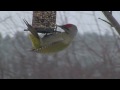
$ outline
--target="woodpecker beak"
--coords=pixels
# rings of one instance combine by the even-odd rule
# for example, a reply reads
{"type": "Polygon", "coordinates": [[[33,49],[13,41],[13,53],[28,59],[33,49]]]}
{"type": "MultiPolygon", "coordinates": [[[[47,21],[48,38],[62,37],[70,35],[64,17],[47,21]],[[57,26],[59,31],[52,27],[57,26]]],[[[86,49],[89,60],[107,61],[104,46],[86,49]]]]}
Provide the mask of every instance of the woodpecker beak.
{"type": "Polygon", "coordinates": [[[68,28],[66,28],[61,25],[56,25],[56,26],[61,28],[62,29],[67,33],[69,32],[68,28]]]}
{"type": "Polygon", "coordinates": [[[59,25],[54,25],[57,27],[62,27],[59,25]]]}

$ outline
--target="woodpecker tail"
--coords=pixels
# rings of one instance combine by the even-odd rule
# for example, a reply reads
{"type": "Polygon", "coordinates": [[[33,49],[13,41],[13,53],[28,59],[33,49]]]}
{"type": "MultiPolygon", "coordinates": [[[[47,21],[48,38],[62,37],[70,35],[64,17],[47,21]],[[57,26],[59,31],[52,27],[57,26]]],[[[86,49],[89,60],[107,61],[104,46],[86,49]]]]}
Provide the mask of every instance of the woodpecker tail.
{"type": "Polygon", "coordinates": [[[40,39],[39,38],[37,31],[27,22],[24,18],[23,20],[24,22],[28,28],[29,29],[23,31],[27,31],[27,30],[31,32],[31,34],[33,34],[36,38],[40,39]]]}

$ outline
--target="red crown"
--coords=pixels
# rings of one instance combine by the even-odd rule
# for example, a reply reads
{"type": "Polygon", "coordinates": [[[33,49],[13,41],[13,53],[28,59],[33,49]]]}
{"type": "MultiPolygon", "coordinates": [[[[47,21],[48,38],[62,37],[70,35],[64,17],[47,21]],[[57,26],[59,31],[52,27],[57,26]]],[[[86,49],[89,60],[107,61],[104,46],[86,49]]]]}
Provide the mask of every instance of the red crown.
{"type": "Polygon", "coordinates": [[[73,26],[71,25],[73,24],[65,24],[67,25],[63,25],[68,28],[73,26]]]}

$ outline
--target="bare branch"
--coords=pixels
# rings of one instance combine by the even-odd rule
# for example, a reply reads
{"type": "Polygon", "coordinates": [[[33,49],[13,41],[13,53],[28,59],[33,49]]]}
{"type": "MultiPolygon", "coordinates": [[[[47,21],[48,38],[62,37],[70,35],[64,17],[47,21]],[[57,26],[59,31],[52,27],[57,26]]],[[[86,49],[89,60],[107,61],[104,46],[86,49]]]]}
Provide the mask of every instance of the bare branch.
{"type": "Polygon", "coordinates": [[[109,22],[101,18],[97,18],[109,24],[109,26],[110,24],[112,28],[114,26],[109,22]]]}
{"type": "Polygon", "coordinates": [[[114,27],[119,34],[120,36],[120,26],[116,19],[112,16],[111,12],[107,11],[102,11],[105,16],[110,22],[114,27]]]}

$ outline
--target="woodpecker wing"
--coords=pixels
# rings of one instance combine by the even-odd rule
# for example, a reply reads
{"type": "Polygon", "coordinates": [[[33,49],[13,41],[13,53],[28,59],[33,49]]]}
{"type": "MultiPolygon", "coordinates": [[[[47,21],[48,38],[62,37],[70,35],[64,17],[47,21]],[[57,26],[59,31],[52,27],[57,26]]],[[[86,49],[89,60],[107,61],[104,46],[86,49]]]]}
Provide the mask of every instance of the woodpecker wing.
{"type": "Polygon", "coordinates": [[[60,51],[66,48],[69,44],[70,43],[66,43],[63,41],[65,41],[63,37],[62,39],[62,33],[56,33],[58,34],[54,33],[52,35],[48,35],[42,38],[42,42],[44,42],[40,45],[42,46],[34,51],[38,51],[40,53],[45,53],[43,54],[47,53],[45,54],[50,53],[55,53],[60,51]]]}
{"type": "Polygon", "coordinates": [[[64,44],[64,43],[60,41],[56,41],[58,42],[55,42],[49,45],[40,47],[41,48],[34,50],[40,53],[47,54],[55,53],[65,49],[67,47],[68,47],[69,44],[64,44]]]}
{"type": "Polygon", "coordinates": [[[54,33],[50,35],[48,35],[42,38],[43,44],[42,46],[50,45],[57,42],[63,42],[64,40],[64,38],[62,38],[62,33],[60,32],[56,32],[58,33],[54,33]]]}

